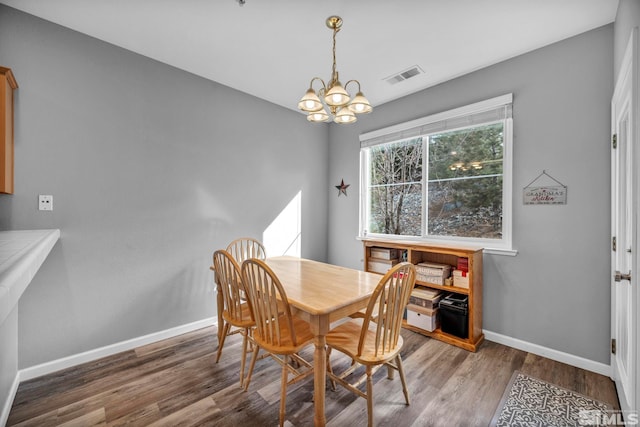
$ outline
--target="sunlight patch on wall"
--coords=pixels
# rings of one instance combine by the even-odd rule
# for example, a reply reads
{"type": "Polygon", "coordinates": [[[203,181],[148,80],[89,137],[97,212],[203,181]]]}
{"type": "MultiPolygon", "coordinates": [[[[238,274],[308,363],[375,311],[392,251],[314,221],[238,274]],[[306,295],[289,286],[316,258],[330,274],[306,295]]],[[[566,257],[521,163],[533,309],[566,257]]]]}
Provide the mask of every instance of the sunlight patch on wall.
{"type": "Polygon", "coordinates": [[[301,257],[301,190],[296,195],[280,213],[268,227],[263,231],[263,244],[265,245],[267,256],[274,256],[287,255],[301,257]]]}

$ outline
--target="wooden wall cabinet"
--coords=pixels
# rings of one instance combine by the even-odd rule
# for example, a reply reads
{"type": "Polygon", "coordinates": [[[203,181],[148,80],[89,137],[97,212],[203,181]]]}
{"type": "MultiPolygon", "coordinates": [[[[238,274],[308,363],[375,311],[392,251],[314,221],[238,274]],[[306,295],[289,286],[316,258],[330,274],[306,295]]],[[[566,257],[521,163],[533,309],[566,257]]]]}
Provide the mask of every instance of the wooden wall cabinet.
{"type": "Polygon", "coordinates": [[[0,193],[13,194],[14,188],[14,124],[13,101],[13,92],[18,86],[10,68],[0,67],[0,169],[0,193]]]}
{"type": "Polygon", "coordinates": [[[438,327],[432,332],[421,329],[405,322],[402,327],[474,352],[484,339],[482,322],[483,268],[482,270],[483,250],[476,248],[469,248],[451,245],[436,245],[420,242],[368,238],[363,239],[364,247],[364,267],[367,271],[370,259],[376,261],[372,254],[372,248],[382,248],[397,249],[401,257],[414,264],[425,262],[444,264],[448,264],[455,268],[458,262],[458,258],[468,258],[468,270],[469,285],[468,289],[460,287],[436,284],[417,280],[416,286],[440,290],[446,293],[468,295],[468,336],[463,338],[445,333],[438,327]]]}

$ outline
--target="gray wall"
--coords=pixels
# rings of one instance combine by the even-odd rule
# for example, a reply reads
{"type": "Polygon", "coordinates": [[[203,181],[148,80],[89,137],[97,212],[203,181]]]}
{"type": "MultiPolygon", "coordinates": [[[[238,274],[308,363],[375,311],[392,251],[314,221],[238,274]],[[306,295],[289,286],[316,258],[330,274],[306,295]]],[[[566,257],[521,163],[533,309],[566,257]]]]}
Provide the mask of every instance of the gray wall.
{"type": "Polygon", "coordinates": [[[514,94],[513,114],[514,122],[513,232],[514,247],[519,251],[518,256],[484,255],[484,329],[605,364],[609,364],[610,315],[609,252],[610,216],[610,156],[609,151],[610,105],[613,88],[613,25],[609,25],[520,56],[381,106],[351,127],[331,127],[330,132],[330,159],[329,178],[337,183],[342,178],[352,185],[349,197],[329,198],[329,262],[362,269],[363,246],[355,238],[358,232],[359,134],[508,93],[514,94]],[[568,186],[568,204],[559,206],[523,206],[522,189],[544,170],[568,186]]]}
{"type": "Polygon", "coordinates": [[[15,195],[0,195],[0,229],[60,228],[62,236],[19,303],[19,368],[23,368],[215,316],[212,276],[209,270],[212,252],[238,236],[262,237],[262,232],[298,192],[302,192],[302,256],[326,261],[327,202],[328,125],[311,126],[302,115],[4,6],[0,6],[0,64],[12,68],[19,85],[15,101],[15,195]],[[37,211],[37,194],[51,194],[54,198],[54,212],[37,211]]]}

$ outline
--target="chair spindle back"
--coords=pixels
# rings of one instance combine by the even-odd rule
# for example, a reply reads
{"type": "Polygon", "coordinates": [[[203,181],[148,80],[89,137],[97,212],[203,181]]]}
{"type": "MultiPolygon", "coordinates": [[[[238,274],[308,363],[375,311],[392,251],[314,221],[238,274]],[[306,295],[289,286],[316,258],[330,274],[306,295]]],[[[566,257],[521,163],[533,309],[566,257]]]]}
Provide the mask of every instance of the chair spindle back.
{"type": "Polygon", "coordinates": [[[266,250],[261,242],[252,238],[240,238],[231,242],[226,249],[240,266],[245,260],[252,258],[265,259],[266,257],[266,250]]]}
{"type": "Polygon", "coordinates": [[[253,258],[243,262],[242,271],[248,301],[256,323],[256,332],[264,342],[273,347],[296,346],[297,342],[291,311],[285,292],[280,281],[276,275],[264,261],[253,258]]]}
{"type": "Polygon", "coordinates": [[[228,252],[224,250],[216,250],[213,255],[213,262],[218,283],[220,284],[222,292],[224,304],[224,308],[232,320],[240,322],[250,320],[246,318],[246,311],[243,318],[242,299],[244,288],[240,266],[228,252]]]}
{"type": "Polygon", "coordinates": [[[366,311],[358,348],[358,355],[362,355],[365,346],[375,348],[375,356],[383,357],[385,353],[393,351],[398,344],[404,311],[407,305],[412,291],[415,285],[415,265],[404,261],[390,269],[380,281],[370,300],[366,311]],[[367,332],[373,320],[375,327],[375,343],[367,343],[367,332]]]}

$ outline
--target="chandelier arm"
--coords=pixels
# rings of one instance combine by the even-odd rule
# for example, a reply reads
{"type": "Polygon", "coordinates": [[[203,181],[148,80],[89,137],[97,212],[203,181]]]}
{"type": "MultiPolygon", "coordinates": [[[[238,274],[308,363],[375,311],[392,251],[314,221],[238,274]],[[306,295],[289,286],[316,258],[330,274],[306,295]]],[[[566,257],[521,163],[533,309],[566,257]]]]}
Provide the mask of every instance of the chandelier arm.
{"type": "Polygon", "coordinates": [[[326,85],[323,79],[319,77],[313,77],[310,83],[310,88],[313,89],[313,84],[316,80],[321,82],[322,86],[322,89],[326,90],[326,85]]]}
{"type": "Polygon", "coordinates": [[[347,81],[345,85],[344,84],[344,89],[346,90],[348,85],[353,82],[357,84],[358,86],[358,91],[356,92],[361,92],[360,84],[358,80],[353,79],[348,81],[347,81]]]}

